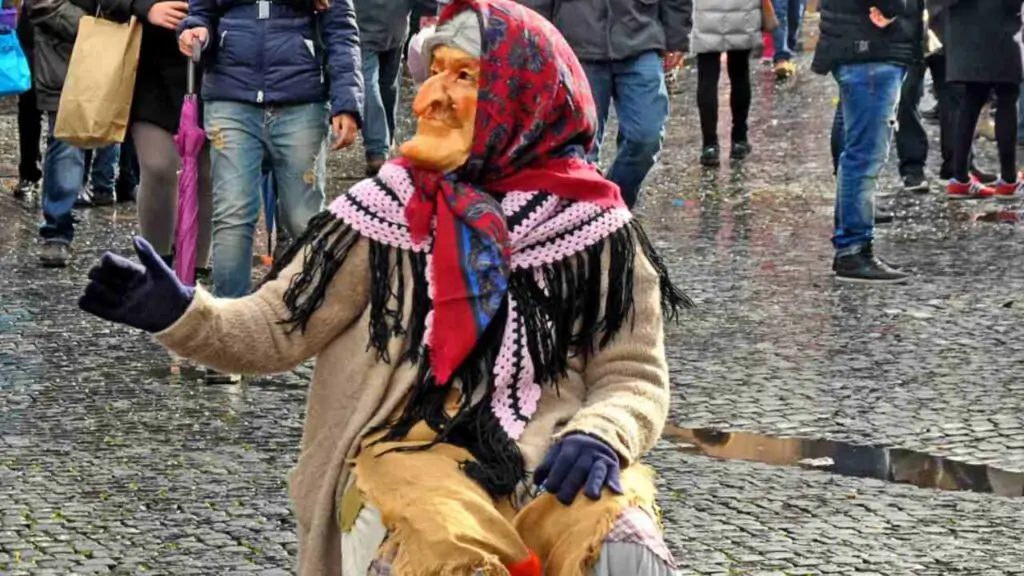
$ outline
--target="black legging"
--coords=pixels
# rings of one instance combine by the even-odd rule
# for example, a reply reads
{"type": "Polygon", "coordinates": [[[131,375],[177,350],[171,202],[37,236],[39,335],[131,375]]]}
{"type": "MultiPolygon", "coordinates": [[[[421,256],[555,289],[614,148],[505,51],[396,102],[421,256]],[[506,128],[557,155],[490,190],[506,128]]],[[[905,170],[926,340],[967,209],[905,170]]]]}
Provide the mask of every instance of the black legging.
{"type": "MultiPolygon", "coordinates": [[[[699,53],[697,59],[698,78],[697,91],[697,100],[704,147],[718,144],[717,128],[718,120],[718,85],[721,68],[721,52],[699,53]]],[[[750,62],[751,50],[727,51],[727,68],[731,86],[730,95],[730,106],[733,120],[732,133],[732,143],[747,141],[747,122],[751,101],[750,62]]]]}
{"type": "Polygon", "coordinates": [[[977,124],[983,107],[989,100],[990,96],[994,91],[997,103],[995,122],[995,131],[1000,167],[1000,173],[1004,182],[1013,183],[1017,181],[1016,149],[1018,125],[1017,105],[1020,89],[1019,84],[967,82],[952,84],[957,113],[954,146],[954,158],[953,175],[959,182],[966,183],[969,177],[970,155],[977,124]]]}

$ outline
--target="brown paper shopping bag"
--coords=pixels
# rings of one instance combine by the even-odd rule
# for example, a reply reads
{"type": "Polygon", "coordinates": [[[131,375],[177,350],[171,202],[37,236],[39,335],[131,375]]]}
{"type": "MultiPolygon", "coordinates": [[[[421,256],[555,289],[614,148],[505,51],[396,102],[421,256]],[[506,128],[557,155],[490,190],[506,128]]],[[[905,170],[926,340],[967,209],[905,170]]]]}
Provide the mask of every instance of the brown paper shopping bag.
{"type": "Polygon", "coordinates": [[[54,131],[55,137],[72,145],[84,148],[95,148],[123,142],[128,125],[141,43],[142,27],[134,16],[127,24],[86,16],[81,19],[59,105],[54,131]]]}

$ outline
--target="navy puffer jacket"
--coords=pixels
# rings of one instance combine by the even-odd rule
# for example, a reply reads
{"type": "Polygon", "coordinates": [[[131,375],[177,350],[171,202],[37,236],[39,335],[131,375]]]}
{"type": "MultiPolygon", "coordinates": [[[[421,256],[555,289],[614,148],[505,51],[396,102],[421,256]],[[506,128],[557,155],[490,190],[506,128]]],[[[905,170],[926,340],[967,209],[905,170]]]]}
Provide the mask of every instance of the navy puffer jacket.
{"type": "Polygon", "coordinates": [[[263,7],[253,0],[189,0],[190,13],[178,31],[203,26],[209,30],[210,40],[203,54],[205,72],[201,94],[204,101],[235,101],[255,104],[278,105],[329,101],[331,117],[347,112],[361,122],[363,103],[363,88],[359,39],[353,0],[333,0],[325,11],[317,13],[287,4],[266,2],[263,7]]]}

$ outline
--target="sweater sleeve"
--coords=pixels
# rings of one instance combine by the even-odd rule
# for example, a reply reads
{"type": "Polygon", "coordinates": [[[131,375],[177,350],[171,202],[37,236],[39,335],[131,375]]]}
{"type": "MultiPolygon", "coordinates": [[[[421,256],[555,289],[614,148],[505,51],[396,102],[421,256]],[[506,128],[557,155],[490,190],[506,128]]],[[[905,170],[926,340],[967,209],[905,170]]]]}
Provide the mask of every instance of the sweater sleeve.
{"type": "Polygon", "coordinates": [[[558,434],[558,439],[570,433],[584,433],[603,440],[619,454],[624,467],[638,461],[659,439],[666,421],[669,407],[669,378],[665,352],[659,280],[654,268],[639,249],[634,274],[634,306],[632,317],[627,319],[618,335],[588,361],[583,377],[587,392],[583,407],[558,434]]]}
{"type": "Polygon", "coordinates": [[[268,282],[252,295],[237,299],[217,299],[199,287],[188,310],[173,326],[155,336],[160,343],[173,352],[225,373],[260,374],[283,372],[318,354],[324,347],[358,319],[367,306],[370,281],[368,241],[360,238],[348,254],[343,265],[327,288],[322,304],[312,315],[305,330],[294,329],[283,321],[291,315],[283,297],[293,280],[302,270],[303,256],[296,257],[275,280],[268,282]]]}

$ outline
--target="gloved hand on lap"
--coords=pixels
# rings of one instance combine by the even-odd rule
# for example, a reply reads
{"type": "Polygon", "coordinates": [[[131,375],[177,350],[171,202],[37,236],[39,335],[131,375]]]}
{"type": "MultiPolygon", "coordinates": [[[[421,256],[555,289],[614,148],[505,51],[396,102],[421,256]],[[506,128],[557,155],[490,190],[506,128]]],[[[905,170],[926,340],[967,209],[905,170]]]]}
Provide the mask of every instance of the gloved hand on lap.
{"type": "Polygon", "coordinates": [[[606,486],[616,493],[623,494],[620,482],[620,462],[617,453],[603,441],[585,434],[569,434],[551,448],[534,474],[534,484],[554,494],[561,503],[569,506],[582,488],[587,497],[593,500],[600,499],[602,489],[606,486]]]}

